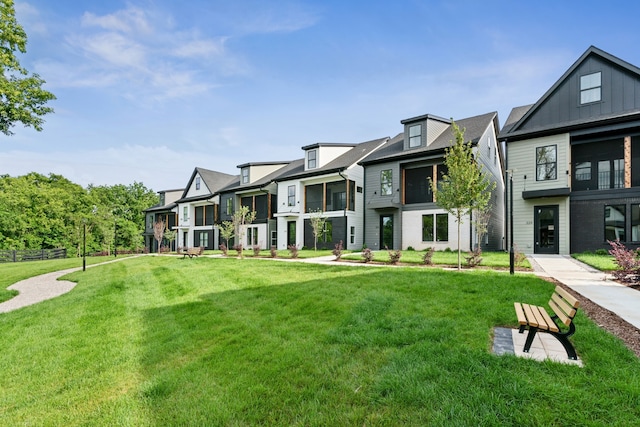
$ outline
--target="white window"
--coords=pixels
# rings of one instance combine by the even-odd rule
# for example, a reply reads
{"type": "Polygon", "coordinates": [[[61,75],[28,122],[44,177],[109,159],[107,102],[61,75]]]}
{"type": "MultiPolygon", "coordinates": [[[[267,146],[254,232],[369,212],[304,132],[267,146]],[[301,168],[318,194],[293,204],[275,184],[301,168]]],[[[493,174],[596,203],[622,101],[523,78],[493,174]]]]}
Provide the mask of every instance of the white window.
{"type": "Polygon", "coordinates": [[[206,247],[210,246],[209,245],[209,233],[205,231],[199,233],[199,238],[200,242],[199,246],[206,247]]]}
{"type": "Polygon", "coordinates": [[[242,184],[248,184],[249,182],[249,168],[242,168],[241,171],[242,180],[242,184]]]}
{"type": "Polygon", "coordinates": [[[184,206],[183,209],[183,222],[188,220],[188,206],[184,206]]]}
{"type": "Polygon", "coordinates": [[[422,125],[415,125],[409,127],[409,147],[411,148],[418,147],[422,145],[422,137],[421,139],[422,131],[422,125]]]}
{"type": "Polygon", "coordinates": [[[317,167],[317,151],[315,150],[309,150],[307,154],[307,169],[313,169],[317,167]]]}
{"type": "Polygon", "coordinates": [[[296,197],[295,185],[292,185],[288,186],[288,206],[290,207],[295,206],[295,195],[296,197]]]}
{"type": "Polygon", "coordinates": [[[600,101],[601,99],[601,72],[598,72],[590,74],[584,75],[580,77],[580,103],[585,104],[600,101]]]}
{"type": "Polygon", "coordinates": [[[196,176],[195,180],[195,184],[196,190],[200,190],[201,178],[198,176],[196,176]]]}

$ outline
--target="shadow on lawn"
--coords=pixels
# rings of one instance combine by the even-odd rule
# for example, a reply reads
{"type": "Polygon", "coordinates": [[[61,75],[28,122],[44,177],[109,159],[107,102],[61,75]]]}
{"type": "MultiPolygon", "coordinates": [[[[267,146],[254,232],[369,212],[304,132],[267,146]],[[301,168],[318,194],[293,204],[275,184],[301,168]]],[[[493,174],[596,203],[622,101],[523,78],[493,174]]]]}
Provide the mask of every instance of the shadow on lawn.
{"type": "MultiPolygon", "coordinates": [[[[399,275],[396,270],[357,271],[348,270],[350,274],[295,283],[264,286],[204,294],[198,302],[170,305],[146,311],[144,315],[147,327],[144,346],[143,373],[147,379],[142,390],[157,424],[312,423],[333,423],[327,412],[341,413],[339,422],[362,423],[364,415],[378,402],[398,393],[397,366],[401,365],[420,376],[421,366],[429,366],[429,360],[475,356],[489,357],[491,329],[497,325],[516,324],[511,303],[524,294],[535,295],[546,283],[531,287],[531,278],[517,278],[525,286],[494,287],[495,276],[480,277],[473,283],[465,273],[406,271],[399,275]],[[301,414],[325,414],[320,418],[306,418],[301,414]]],[[[180,283],[163,283],[165,295],[180,294],[180,283]]],[[[299,265],[296,270],[308,269],[311,277],[318,268],[299,265]]],[[[430,397],[413,390],[419,401],[430,397]]]]}

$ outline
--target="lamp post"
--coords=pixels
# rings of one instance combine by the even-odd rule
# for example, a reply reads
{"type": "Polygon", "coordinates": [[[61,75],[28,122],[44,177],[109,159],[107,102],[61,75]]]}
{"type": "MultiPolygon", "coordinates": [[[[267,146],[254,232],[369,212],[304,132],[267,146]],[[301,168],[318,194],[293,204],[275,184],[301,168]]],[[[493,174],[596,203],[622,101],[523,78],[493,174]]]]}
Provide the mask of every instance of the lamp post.
{"type": "Polygon", "coordinates": [[[510,185],[509,194],[509,208],[510,212],[509,221],[509,229],[510,257],[509,256],[510,263],[510,275],[514,274],[515,261],[514,244],[513,237],[514,236],[513,219],[513,170],[507,170],[507,173],[509,173],[509,187],[510,185]]]}
{"type": "Polygon", "coordinates": [[[83,271],[86,271],[86,218],[84,219],[83,220],[83,267],[83,271]]]}

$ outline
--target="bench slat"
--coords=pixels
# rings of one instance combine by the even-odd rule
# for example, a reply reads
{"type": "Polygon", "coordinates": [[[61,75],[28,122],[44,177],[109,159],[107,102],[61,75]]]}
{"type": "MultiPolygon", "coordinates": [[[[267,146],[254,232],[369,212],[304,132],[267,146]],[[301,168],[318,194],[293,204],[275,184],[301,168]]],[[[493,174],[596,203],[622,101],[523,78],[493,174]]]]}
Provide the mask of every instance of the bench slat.
{"type": "Polygon", "coordinates": [[[564,325],[568,327],[571,324],[572,318],[566,315],[557,305],[552,299],[550,302],[549,300],[549,305],[564,325]]]}
{"type": "Polygon", "coordinates": [[[541,307],[537,306],[531,306],[532,310],[538,324],[538,328],[539,328],[543,330],[547,330],[549,329],[549,325],[548,325],[544,316],[541,312],[545,310],[541,307]]]}
{"type": "Polygon", "coordinates": [[[538,327],[538,323],[536,318],[530,305],[528,304],[522,304],[523,309],[528,320],[529,325],[534,327],[538,327]]]}
{"type": "Polygon", "coordinates": [[[555,292],[559,294],[565,300],[575,309],[579,308],[580,302],[580,301],[573,296],[568,292],[566,290],[559,286],[555,287],[555,292]]]}
{"type": "Polygon", "coordinates": [[[558,294],[554,293],[550,302],[553,301],[562,312],[566,314],[568,317],[573,318],[578,310],[574,308],[565,300],[558,294]]]}
{"type": "Polygon", "coordinates": [[[551,317],[543,307],[537,307],[538,310],[540,314],[544,319],[545,323],[546,323],[549,330],[555,332],[559,332],[559,329],[555,323],[551,318],[551,317]]]}
{"type": "Polygon", "coordinates": [[[514,303],[515,310],[517,315],[519,324],[522,325],[527,325],[527,319],[523,310],[521,303],[514,303]]]}

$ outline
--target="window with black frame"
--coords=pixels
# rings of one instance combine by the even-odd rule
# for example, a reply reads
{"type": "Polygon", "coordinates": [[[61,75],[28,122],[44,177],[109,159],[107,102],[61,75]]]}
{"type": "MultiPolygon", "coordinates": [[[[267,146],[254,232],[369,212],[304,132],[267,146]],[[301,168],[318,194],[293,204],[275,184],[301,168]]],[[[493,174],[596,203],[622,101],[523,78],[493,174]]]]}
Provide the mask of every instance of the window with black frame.
{"type": "Polygon", "coordinates": [[[547,145],[549,146],[537,147],[536,150],[536,181],[554,180],[557,179],[557,145],[547,145]]]}
{"type": "Polygon", "coordinates": [[[605,240],[614,241],[618,240],[622,242],[626,242],[626,235],[625,231],[626,221],[626,205],[606,205],[604,214],[605,240]]]}

